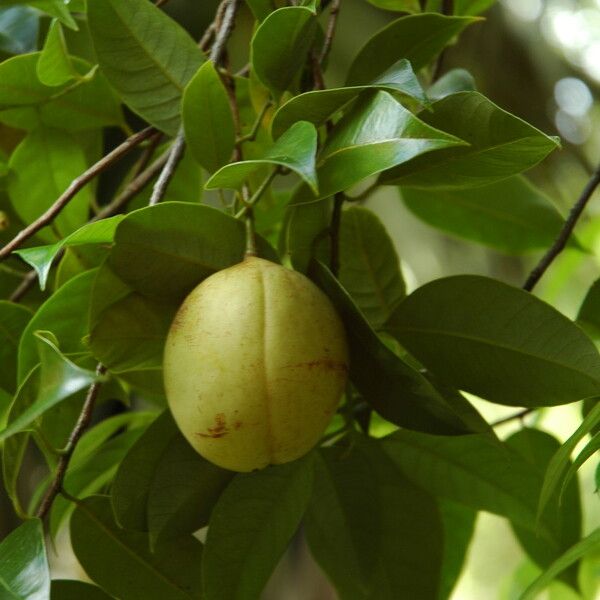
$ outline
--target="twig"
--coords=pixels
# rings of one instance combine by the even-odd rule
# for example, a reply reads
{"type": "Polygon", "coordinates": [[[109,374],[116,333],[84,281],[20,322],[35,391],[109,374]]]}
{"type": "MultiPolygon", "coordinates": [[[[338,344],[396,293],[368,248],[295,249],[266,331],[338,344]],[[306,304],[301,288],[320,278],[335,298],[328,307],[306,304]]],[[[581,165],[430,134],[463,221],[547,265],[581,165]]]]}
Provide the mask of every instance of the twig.
{"type": "Polygon", "coordinates": [[[332,273],[337,276],[339,272],[340,263],[339,254],[339,234],[341,223],[341,219],[342,209],[345,198],[344,193],[337,193],[334,197],[334,202],[329,231],[331,247],[330,248],[330,265],[332,273]]]}
{"type": "Polygon", "coordinates": [[[268,110],[272,104],[272,100],[267,100],[263,106],[254,123],[250,132],[247,134],[238,138],[236,142],[238,144],[242,144],[242,143],[255,140],[257,136],[261,126],[263,120],[268,110]]]}
{"type": "Polygon", "coordinates": [[[22,230],[7,244],[0,251],[0,261],[4,260],[15,250],[44,227],[52,222],[56,217],[84,186],[149,137],[155,133],[154,128],[150,127],[133,135],[74,180],[65,191],[52,205],[48,210],[32,223],[22,230]]]}
{"type": "Polygon", "coordinates": [[[454,13],[454,0],[442,0],[442,14],[449,16],[452,16],[454,13]]]}
{"type": "Polygon", "coordinates": [[[201,50],[206,51],[209,47],[214,35],[216,28],[214,23],[211,23],[207,28],[201,38],[198,44],[201,50]]]}
{"type": "Polygon", "coordinates": [[[148,166],[163,136],[162,132],[158,131],[154,136],[150,138],[149,143],[143,151],[134,170],[133,178],[135,178],[141,174],[148,166]]]}
{"type": "Polygon", "coordinates": [[[276,168],[266,177],[254,193],[249,199],[243,195],[244,206],[235,216],[235,218],[240,218],[249,213],[262,196],[280,170],[276,168]]]}
{"type": "Polygon", "coordinates": [[[494,427],[510,422],[514,420],[521,419],[537,410],[536,408],[528,408],[520,411],[516,413],[500,419],[492,423],[492,427],[494,427]]]}
{"type": "MultiPolygon", "coordinates": [[[[57,495],[61,492],[65,476],[74,451],[80,439],[90,423],[97,398],[102,385],[102,381],[96,381],[90,386],[84,403],[76,424],[70,435],[66,446],[59,459],[54,477],[50,485],[43,498],[36,514],[37,518],[44,519],[48,513],[57,495]]],[[[106,369],[103,365],[99,364],[96,370],[97,375],[102,375],[106,373],[106,369]]]]}
{"type": "Polygon", "coordinates": [[[340,8],[341,4],[341,0],[332,0],[331,6],[324,43],[318,59],[320,64],[323,65],[327,58],[330,52],[335,34],[340,8]]]}
{"type": "MultiPolygon", "coordinates": [[[[439,78],[442,73],[444,65],[446,54],[446,48],[444,48],[440,54],[433,70],[432,78],[432,82],[435,82],[439,78]]],[[[448,16],[452,16],[454,13],[454,0],[442,0],[441,14],[448,16]]]]}
{"type": "Polygon", "coordinates": [[[34,285],[37,278],[37,274],[35,270],[31,270],[24,276],[21,282],[12,293],[8,299],[12,302],[18,303],[24,296],[34,285]]]}
{"type": "Polygon", "coordinates": [[[313,84],[314,82],[313,89],[316,90],[321,90],[325,89],[324,79],[321,64],[318,56],[315,50],[311,51],[310,58],[312,66],[313,84]]]}
{"type": "Polygon", "coordinates": [[[166,4],[170,0],[156,0],[155,5],[157,7],[161,7],[166,4]]]}
{"type": "Polygon", "coordinates": [[[535,286],[555,259],[562,251],[565,247],[572,233],[588,202],[596,189],[600,183],[600,165],[587,183],[581,195],[572,208],[561,230],[553,244],[531,272],[523,286],[526,291],[532,291],[535,286]]]}

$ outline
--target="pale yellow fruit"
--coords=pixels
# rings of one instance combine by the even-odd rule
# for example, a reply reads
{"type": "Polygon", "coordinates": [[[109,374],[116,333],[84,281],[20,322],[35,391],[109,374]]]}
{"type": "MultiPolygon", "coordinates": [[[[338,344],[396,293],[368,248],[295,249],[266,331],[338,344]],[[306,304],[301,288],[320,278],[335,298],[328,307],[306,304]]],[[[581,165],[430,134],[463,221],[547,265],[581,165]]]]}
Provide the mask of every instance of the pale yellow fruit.
{"type": "Polygon", "coordinates": [[[195,288],[185,300],[175,318],[167,338],[164,361],[164,379],[169,406],[182,433],[199,453],[215,464],[235,471],[249,471],[294,460],[309,451],[318,441],[336,409],[346,382],[348,367],[347,347],[342,324],[328,298],[306,276],[265,260],[251,257],[239,264],[212,275],[195,288]]]}

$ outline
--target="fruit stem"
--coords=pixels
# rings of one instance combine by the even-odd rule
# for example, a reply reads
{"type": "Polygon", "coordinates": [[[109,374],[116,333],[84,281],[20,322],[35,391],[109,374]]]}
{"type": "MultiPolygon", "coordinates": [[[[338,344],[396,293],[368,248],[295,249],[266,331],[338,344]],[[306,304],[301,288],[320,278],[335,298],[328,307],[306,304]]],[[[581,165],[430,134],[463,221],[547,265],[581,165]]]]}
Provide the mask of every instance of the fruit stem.
{"type": "Polygon", "coordinates": [[[248,191],[246,186],[243,190],[242,197],[244,206],[239,210],[235,217],[240,218],[249,212],[251,212],[252,207],[258,202],[275,177],[279,172],[279,168],[275,168],[263,181],[253,195],[248,200],[248,191]]]}

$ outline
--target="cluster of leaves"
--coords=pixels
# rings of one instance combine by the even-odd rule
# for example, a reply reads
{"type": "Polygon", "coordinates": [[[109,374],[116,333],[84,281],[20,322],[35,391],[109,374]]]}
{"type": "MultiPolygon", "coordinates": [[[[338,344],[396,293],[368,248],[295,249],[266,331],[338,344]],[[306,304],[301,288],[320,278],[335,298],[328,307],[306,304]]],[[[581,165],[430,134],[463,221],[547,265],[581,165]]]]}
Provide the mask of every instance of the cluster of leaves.
{"type": "MultiPolygon", "coordinates": [[[[600,357],[592,339],[600,337],[600,286],[591,287],[576,324],[533,295],[491,278],[463,275],[436,280],[407,296],[394,246],[376,215],[357,204],[376,185],[396,186],[406,207],[425,222],[465,239],[518,255],[550,246],[564,222],[548,198],[521,175],[559,146],[557,141],[500,108],[476,90],[472,76],[460,69],[434,79],[437,56],[493,2],[489,0],[455,0],[452,14],[442,14],[446,4],[436,0],[368,0],[377,7],[400,12],[356,53],[343,87],[323,90],[321,68],[333,29],[325,25],[329,2],[248,0],[234,18],[254,21],[244,69],[234,76],[226,61],[212,61],[179,24],[147,0],[2,0],[0,18],[0,243],[5,244],[48,209],[73,181],[134,128],[154,127],[145,147],[75,194],[61,212],[1,266],[0,301],[0,437],[5,490],[24,523],[0,543],[0,595],[12,598],[256,599],[302,522],[312,554],[344,599],[448,598],[460,573],[479,510],[506,517],[525,552],[543,573],[523,596],[531,598],[555,577],[577,591],[579,559],[600,546],[599,529],[583,538],[577,470],[600,446],[600,357]],[[330,297],[344,320],[351,349],[351,385],[321,447],[296,462],[237,475],[210,464],[188,447],[165,407],[161,368],[164,339],[177,306],[202,279],[242,260],[248,239],[244,219],[252,213],[259,255],[307,273],[330,297]],[[502,441],[460,390],[496,403],[534,409],[587,400],[581,428],[562,446],[550,434],[528,427],[502,441]],[[76,557],[95,584],[50,580],[41,520],[44,502],[65,463],[62,493],[49,506],[49,536],[68,523],[76,557]],[[184,139],[188,150],[169,183],[163,203],[146,207],[150,191],[143,189],[115,216],[95,219],[157,158],[169,152],[169,138],[184,139]],[[116,399],[124,410],[97,423],[71,444],[90,385],[102,405],[116,399]],[[22,463],[28,446],[37,446],[50,471],[24,503],[22,463]],[[26,263],[34,267],[41,289],[13,295],[26,263]],[[588,433],[593,436],[572,464],[570,453],[588,433]],[[191,534],[209,526],[204,544],[191,534]]],[[[219,44],[224,11],[208,34],[219,44]]]]}

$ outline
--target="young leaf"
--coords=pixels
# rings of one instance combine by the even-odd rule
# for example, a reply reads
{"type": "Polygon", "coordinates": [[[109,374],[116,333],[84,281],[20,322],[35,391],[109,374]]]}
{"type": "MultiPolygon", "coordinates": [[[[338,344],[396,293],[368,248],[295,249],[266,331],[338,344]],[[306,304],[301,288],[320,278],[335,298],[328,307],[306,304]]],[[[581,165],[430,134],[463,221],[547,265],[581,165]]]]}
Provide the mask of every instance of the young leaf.
{"type": "Polygon", "coordinates": [[[478,92],[461,92],[446,97],[432,104],[432,112],[422,115],[423,121],[433,127],[439,128],[468,142],[468,146],[444,150],[424,160],[418,157],[408,163],[399,166],[384,175],[382,179],[385,183],[397,183],[407,187],[453,189],[483,186],[515,175],[533,167],[559,146],[558,140],[547,135],[515,116],[501,109],[478,92]]]}
{"type": "Polygon", "coordinates": [[[306,120],[319,127],[364,91],[371,89],[403,94],[416,100],[423,104],[427,104],[428,100],[408,60],[401,59],[366,85],[311,91],[299,95],[292,98],[280,107],[273,118],[272,125],[272,132],[275,137],[279,136],[294,123],[301,120],[306,120]]]}
{"type": "Polygon", "coordinates": [[[401,57],[407,59],[416,71],[427,65],[449,42],[469,25],[478,19],[462,17],[450,17],[437,14],[421,14],[402,17],[392,22],[371,37],[358,53],[350,68],[346,82],[347,85],[361,85],[369,82],[383,69],[387,69],[401,57]]]}
{"type": "Polygon", "coordinates": [[[199,597],[201,583],[199,566],[201,562],[202,544],[191,536],[178,539],[176,543],[162,545],[153,553],[149,551],[147,534],[121,530],[114,521],[108,497],[94,496],[79,502],[71,520],[71,540],[74,551],[81,565],[92,580],[112,595],[121,598],[143,598],[147,600],[188,600],[199,597]]]}
{"type": "Polygon", "coordinates": [[[45,547],[42,524],[39,519],[31,519],[22,524],[6,537],[0,544],[0,596],[7,599],[36,600],[49,597],[50,591],[50,576],[45,547]]]}
{"type": "Polygon", "coordinates": [[[45,85],[50,86],[60,86],[72,80],[80,77],[70,57],[61,24],[58,20],[54,20],[51,24],[46,37],[44,47],[37,63],[37,72],[39,80],[45,85]]]}
{"type": "Polygon", "coordinates": [[[187,142],[194,157],[203,168],[212,173],[230,161],[235,144],[235,127],[232,113],[226,89],[212,61],[207,61],[197,72],[186,87],[183,98],[182,111],[183,125],[187,142]]]}
{"type": "Polygon", "coordinates": [[[434,82],[427,90],[427,96],[432,100],[438,100],[455,93],[466,91],[476,91],[477,89],[475,81],[472,75],[464,69],[457,68],[449,71],[434,82]]]}
{"type": "Polygon", "coordinates": [[[204,592],[202,597],[208,600],[227,600],[258,597],[300,523],[309,500],[312,488],[314,455],[310,454],[301,459],[281,465],[271,466],[253,473],[237,474],[222,494],[211,516],[202,564],[204,592]]]}
{"type": "Polygon", "coordinates": [[[418,289],[401,303],[388,322],[388,329],[412,354],[439,378],[458,389],[468,391],[493,402],[518,406],[552,406],[582,399],[600,393],[600,357],[594,345],[576,325],[552,307],[527,292],[492,279],[478,276],[465,275],[439,279],[418,289]]]}
{"type": "Polygon", "coordinates": [[[262,83],[271,90],[276,97],[280,97],[283,92],[289,88],[306,61],[307,56],[317,30],[317,21],[315,11],[305,7],[294,6],[281,8],[269,14],[260,25],[254,35],[251,45],[251,62],[255,73],[262,83]]]}
{"type": "MultiPolygon", "coordinates": [[[[65,25],[73,30],[77,30],[78,27],[76,22],[72,15],[70,14],[69,7],[63,0],[27,0],[27,4],[44,12],[50,16],[59,20],[65,25]]],[[[22,0],[4,0],[9,3],[22,3],[22,0]]]]}
{"type": "Polygon", "coordinates": [[[451,234],[512,254],[516,254],[549,247],[554,242],[565,221],[547,196],[520,175],[499,182],[473,189],[462,189],[458,190],[402,188],[401,193],[404,202],[411,212],[427,223],[451,234]]]}
{"type": "Polygon", "coordinates": [[[342,600],[416,598],[424,600],[437,600],[442,557],[443,535],[442,525],[435,500],[405,479],[377,444],[357,437],[353,441],[350,450],[344,447],[323,449],[315,464],[315,478],[312,497],[306,517],[306,532],[311,552],[334,584],[342,600]]]}
{"type": "Polygon", "coordinates": [[[105,593],[101,588],[82,581],[74,580],[65,580],[57,579],[51,581],[51,587],[50,600],[111,600],[111,596],[105,593]]]}
{"type": "Polygon", "coordinates": [[[8,392],[14,392],[16,387],[17,361],[17,351],[21,335],[32,315],[28,309],[18,304],[2,300],[0,303],[0,388],[8,392]]]}
{"type": "Polygon", "coordinates": [[[179,128],[181,98],[185,87],[204,60],[202,53],[187,32],[161,10],[146,0],[95,0],[88,5],[88,17],[91,33],[101,69],[124,102],[135,112],[154,126],[170,135],[176,134],[179,128]]]}
{"type": "Polygon", "coordinates": [[[340,266],[339,277],[340,282],[365,316],[371,326],[376,330],[382,327],[405,294],[405,285],[401,274],[397,256],[392,242],[383,225],[374,213],[362,208],[352,208],[342,213],[339,241],[340,266]]]}
{"type": "Polygon", "coordinates": [[[313,124],[301,120],[290,127],[261,158],[228,164],[215,173],[206,183],[206,189],[224,188],[239,189],[247,179],[263,165],[271,165],[280,166],[294,171],[308,184],[316,195],[318,191],[318,184],[315,169],[315,158],[317,147],[317,132],[313,124]]]}

